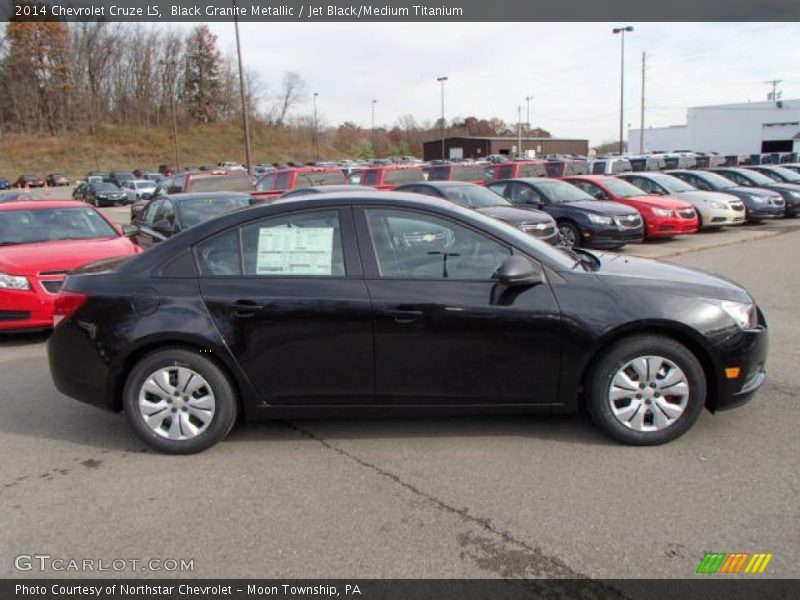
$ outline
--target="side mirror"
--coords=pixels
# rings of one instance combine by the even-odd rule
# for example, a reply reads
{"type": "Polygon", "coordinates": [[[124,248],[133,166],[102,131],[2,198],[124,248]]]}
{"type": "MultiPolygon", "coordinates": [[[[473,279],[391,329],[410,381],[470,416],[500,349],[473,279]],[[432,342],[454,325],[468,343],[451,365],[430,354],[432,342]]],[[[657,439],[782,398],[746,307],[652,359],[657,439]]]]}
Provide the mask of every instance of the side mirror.
{"type": "Polygon", "coordinates": [[[173,225],[169,221],[165,220],[162,220],[155,223],[152,227],[153,230],[163,235],[168,236],[172,234],[174,229],[173,225]]]}
{"type": "Polygon", "coordinates": [[[520,255],[511,255],[504,261],[494,274],[494,278],[498,280],[502,284],[510,287],[515,286],[530,286],[545,282],[542,270],[536,265],[526,258],[520,255]]]}
{"type": "Polygon", "coordinates": [[[123,235],[127,237],[131,237],[139,233],[139,227],[135,225],[131,224],[122,224],[121,228],[123,235]]]}

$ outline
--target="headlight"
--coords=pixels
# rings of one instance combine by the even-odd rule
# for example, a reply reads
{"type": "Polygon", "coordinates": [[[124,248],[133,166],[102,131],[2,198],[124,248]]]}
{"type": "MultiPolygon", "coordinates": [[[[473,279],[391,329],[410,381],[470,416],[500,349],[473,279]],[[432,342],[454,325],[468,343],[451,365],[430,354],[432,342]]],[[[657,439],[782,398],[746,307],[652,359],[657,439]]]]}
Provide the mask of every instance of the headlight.
{"type": "Polygon", "coordinates": [[[26,277],[22,276],[16,276],[3,273],[0,273],[0,289],[26,290],[30,290],[30,285],[26,277]]]}
{"type": "Polygon", "coordinates": [[[712,200],[708,202],[708,203],[711,208],[718,209],[729,209],[731,205],[727,205],[724,203],[719,201],[713,200],[712,200]]]}
{"type": "Polygon", "coordinates": [[[733,319],[740,328],[745,329],[751,329],[757,327],[758,323],[757,310],[755,304],[751,303],[741,303],[729,301],[724,301],[720,303],[721,308],[733,319]]]}
{"type": "Polygon", "coordinates": [[[652,210],[654,214],[658,216],[665,217],[672,216],[673,212],[670,210],[665,209],[653,208],[652,210]]]}
{"type": "Polygon", "coordinates": [[[792,197],[798,199],[800,199],[800,192],[792,191],[790,191],[789,194],[792,197]]]}
{"type": "Polygon", "coordinates": [[[758,203],[764,203],[766,202],[766,198],[760,196],[754,195],[750,195],[750,198],[753,202],[758,203]]]}
{"type": "Polygon", "coordinates": [[[587,215],[590,221],[597,224],[607,225],[611,225],[613,221],[611,217],[599,215],[588,213],[587,215]]]}

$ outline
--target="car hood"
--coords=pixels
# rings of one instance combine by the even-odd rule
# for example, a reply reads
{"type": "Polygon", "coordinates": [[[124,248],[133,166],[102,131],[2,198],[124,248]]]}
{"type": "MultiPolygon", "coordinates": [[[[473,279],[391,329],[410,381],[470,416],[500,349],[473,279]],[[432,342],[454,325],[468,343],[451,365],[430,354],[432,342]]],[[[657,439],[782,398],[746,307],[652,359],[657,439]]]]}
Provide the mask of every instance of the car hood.
{"type": "Polygon", "coordinates": [[[670,210],[680,210],[686,208],[688,203],[684,200],[671,196],[652,195],[648,194],[647,195],[635,196],[626,198],[626,200],[647,205],[654,208],[658,208],[670,210]]]}
{"type": "Polygon", "coordinates": [[[647,281],[647,285],[664,287],[664,292],[704,298],[742,302],[753,302],[747,291],[738,284],[722,276],[666,262],[611,253],[592,252],[600,261],[600,267],[593,273],[600,278],[608,280],[610,285],[635,285],[637,281],[647,281]]]}
{"type": "Polygon", "coordinates": [[[800,184],[791,183],[785,182],[776,182],[773,184],[769,185],[767,189],[789,191],[796,192],[800,192],[800,184]]]}
{"type": "Polygon", "coordinates": [[[493,218],[513,223],[549,223],[554,220],[548,214],[538,210],[521,208],[510,206],[499,205],[495,206],[485,207],[475,209],[479,212],[493,218]]]}
{"type": "Polygon", "coordinates": [[[630,215],[631,214],[636,215],[640,214],[636,210],[623,204],[612,201],[590,200],[581,200],[565,203],[561,203],[553,206],[566,206],[575,207],[587,212],[601,215],[614,216],[630,215]]]}
{"type": "Polygon", "coordinates": [[[775,197],[776,192],[763,188],[740,186],[736,186],[731,188],[727,188],[718,192],[721,193],[732,192],[740,194],[748,194],[763,197],[775,197]]]}
{"type": "Polygon", "coordinates": [[[66,240],[4,246],[0,247],[0,272],[18,275],[34,275],[42,271],[68,271],[91,262],[107,258],[137,254],[141,251],[126,237],[88,240],[66,240]]]}
{"type": "Polygon", "coordinates": [[[672,194],[673,196],[690,202],[701,201],[719,201],[725,203],[733,201],[740,202],[739,198],[734,195],[721,192],[698,190],[694,190],[690,191],[682,192],[672,194]]]}

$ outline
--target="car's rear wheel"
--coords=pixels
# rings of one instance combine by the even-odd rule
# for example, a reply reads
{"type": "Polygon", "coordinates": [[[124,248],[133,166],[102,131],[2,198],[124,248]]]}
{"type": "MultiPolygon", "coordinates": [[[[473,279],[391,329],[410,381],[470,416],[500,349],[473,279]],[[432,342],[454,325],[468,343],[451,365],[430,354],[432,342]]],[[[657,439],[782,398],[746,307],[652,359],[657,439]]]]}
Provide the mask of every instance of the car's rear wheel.
{"type": "Polygon", "coordinates": [[[125,383],[123,402],[126,415],[138,436],[154,449],[171,454],[189,454],[203,451],[225,438],[235,423],[237,412],[236,396],[232,385],[225,373],[212,361],[191,350],[179,348],[167,348],[147,354],[133,367],[125,383]]]}
{"type": "Polygon", "coordinates": [[[559,246],[570,248],[582,245],[581,244],[581,239],[579,230],[574,224],[565,221],[558,223],[559,246]]]}
{"type": "Polygon", "coordinates": [[[656,445],[671,441],[686,432],[695,422],[702,411],[706,398],[706,381],[702,367],[694,354],[683,345],[670,338],[654,335],[628,338],[611,347],[589,371],[586,383],[586,401],[588,410],[594,422],[617,440],[633,445],[656,445]]]}

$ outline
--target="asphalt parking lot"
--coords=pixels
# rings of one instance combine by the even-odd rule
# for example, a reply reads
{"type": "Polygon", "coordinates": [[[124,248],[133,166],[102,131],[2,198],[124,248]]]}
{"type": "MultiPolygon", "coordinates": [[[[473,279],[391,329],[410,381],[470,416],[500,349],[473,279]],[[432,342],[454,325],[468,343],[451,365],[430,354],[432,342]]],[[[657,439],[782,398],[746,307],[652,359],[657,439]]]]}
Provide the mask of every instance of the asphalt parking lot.
{"type": "MultiPolygon", "coordinates": [[[[800,221],[783,221],[629,247],[626,253],[657,257],[723,274],[745,285],[760,303],[770,326],[769,379],[755,399],[745,407],[713,416],[705,412],[690,433],[665,447],[626,448],[603,436],[583,417],[528,417],[282,421],[236,427],[228,440],[198,456],[178,457],[154,454],[138,441],[121,416],[101,412],[60,395],[50,382],[43,335],[0,338],[0,445],[5,449],[0,471],[1,524],[0,577],[64,576],[62,572],[16,571],[13,558],[23,553],[68,558],[194,559],[193,577],[385,577],[462,578],[506,577],[691,578],[705,552],[773,552],[766,576],[797,577],[800,551],[800,473],[798,469],[797,407],[800,317],[796,308],[800,286],[795,265],[800,262],[800,221]]],[[[184,573],[125,572],[69,574],[87,576],[188,576],[184,573]]],[[[117,222],[127,221],[128,207],[103,209],[117,222]]]]}

